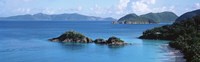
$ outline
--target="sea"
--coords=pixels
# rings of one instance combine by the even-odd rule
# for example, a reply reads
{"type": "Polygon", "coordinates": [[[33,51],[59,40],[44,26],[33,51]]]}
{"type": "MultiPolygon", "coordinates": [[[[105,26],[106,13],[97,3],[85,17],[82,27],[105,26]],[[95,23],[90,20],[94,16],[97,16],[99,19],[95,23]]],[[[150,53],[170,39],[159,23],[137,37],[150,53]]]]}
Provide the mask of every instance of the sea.
{"type": "Polygon", "coordinates": [[[156,40],[138,39],[139,35],[140,37],[144,31],[150,29],[161,26],[165,25],[167,24],[114,24],[113,25],[111,21],[0,21],[0,62],[178,62],[177,55],[173,53],[175,51],[167,45],[169,41],[163,40],[156,40]],[[79,32],[90,38],[95,39],[100,38],[107,39],[110,37],[114,36],[118,37],[128,43],[132,44],[120,47],[110,47],[107,45],[100,45],[92,43],[68,43],[52,42],[48,41],[48,39],[57,37],[61,35],[63,33],[67,31],[73,31],[79,32]]]}

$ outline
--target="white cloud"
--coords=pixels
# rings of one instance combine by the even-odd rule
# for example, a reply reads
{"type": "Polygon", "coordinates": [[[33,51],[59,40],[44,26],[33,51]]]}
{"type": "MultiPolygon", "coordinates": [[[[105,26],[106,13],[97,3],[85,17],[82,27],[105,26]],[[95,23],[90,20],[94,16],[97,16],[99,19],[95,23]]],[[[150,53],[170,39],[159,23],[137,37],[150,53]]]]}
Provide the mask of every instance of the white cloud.
{"type": "Polygon", "coordinates": [[[165,7],[164,5],[163,7],[155,8],[152,9],[151,12],[159,12],[170,11],[175,12],[175,6],[165,7]]]}
{"type": "Polygon", "coordinates": [[[82,6],[77,6],[79,7],[71,8],[49,8],[39,9],[37,10],[43,12],[41,13],[52,14],[65,13],[76,13],[83,10],[82,6]]]}
{"type": "Polygon", "coordinates": [[[155,4],[156,1],[154,0],[137,0],[139,1],[132,2],[132,11],[135,12],[140,13],[138,14],[143,14],[151,11],[149,7],[149,5],[155,4]]]}
{"type": "Polygon", "coordinates": [[[132,10],[135,12],[140,12],[144,13],[145,12],[149,12],[150,10],[147,4],[146,4],[142,2],[132,2],[132,10]]]}
{"type": "Polygon", "coordinates": [[[195,9],[200,9],[200,3],[196,3],[195,5],[195,9]]]}
{"type": "Polygon", "coordinates": [[[79,11],[83,10],[82,6],[78,6],[77,9],[79,11]]]}
{"type": "Polygon", "coordinates": [[[150,0],[151,5],[152,4],[155,4],[156,2],[156,0],[150,0]]]}
{"type": "Polygon", "coordinates": [[[94,11],[94,14],[98,15],[102,14],[103,9],[101,7],[96,4],[93,8],[90,8],[91,11],[94,11]]]}
{"type": "Polygon", "coordinates": [[[41,12],[48,14],[53,14],[57,11],[55,9],[47,8],[46,8],[41,12]]]}
{"type": "MultiPolygon", "coordinates": [[[[129,13],[135,13],[139,15],[151,12],[155,12],[170,11],[174,11],[175,6],[156,6],[156,4],[160,1],[156,0],[117,0],[117,3],[112,4],[111,6],[97,5],[97,4],[91,7],[92,6],[86,7],[88,6],[83,6],[79,5],[74,7],[59,7],[61,8],[56,7],[44,6],[38,7],[32,6],[34,7],[24,6],[16,6],[19,4],[14,4],[7,7],[10,11],[15,11],[15,13],[20,14],[29,13],[33,14],[36,13],[40,13],[40,12],[48,14],[52,14],[69,13],[77,13],[89,15],[95,16],[108,17],[112,17],[110,16],[117,18],[121,17],[129,13]],[[20,8],[21,9],[17,9],[18,13],[17,11],[16,13],[16,8],[20,8]]],[[[41,0],[4,0],[6,1],[13,2],[11,1],[16,1],[17,3],[21,2],[28,5],[34,2],[38,2],[41,0]]],[[[200,8],[200,6],[198,2],[196,5],[197,8],[200,8]]],[[[2,4],[1,0],[0,1],[0,8],[2,4]]],[[[45,3],[44,5],[46,5],[45,3]]]]}
{"type": "Polygon", "coordinates": [[[119,14],[123,13],[126,8],[127,8],[127,6],[130,1],[131,0],[120,0],[118,5],[117,8],[117,13],[119,14]]]}
{"type": "Polygon", "coordinates": [[[119,0],[119,3],[117,5],[109,7],[100,7],[100,6],[96,4],[94,7],[90,8],[90,12],[91,10],[93,14],[91,14],[89,15],[102,16],[107,17],[112,16],[116,18],[122,17],[123,16],[129,13],[135,13],[139,15],[144,14],[151,12],[160,12],[167,11],[171,11],[175,12],[175,6],[167,6],[157,7],[153,7],[151,6],[156,4],[156,0],[135,0],[137,1],[129,0],[119,0]]]}
{"type": "Polygon", "coordinates": [[[131,7],[132,5],[131,9],[132,7],[132,12],[140,15],[143,14],[149,13],[150,12],[154,12],[154,13],[158,12],[169,11],[175,12],[175,6],[171,6],[165,7],[167,6],[157,7],[152,7],[152,5],[156,4],[156,0],[138,0],[134,2],[132,2],[132,3],[131,7]]]}
{"type": "Polygon", "coordinates": [[[107,16],[111,17],[109,16],[114,13],[115,9],[114,11],[114,7],[100,7],[97,3],[95,6],[89,9],[89,10],[93,12],[88,12],[91,14],[95,16],[103,16],[103,17],[107,16]]]}
{"type": "Polygon", "coordinates": [[[138,1],[146,4],[155,4],[156,2],[156,0],[140,0],[138,1]]]}
{"type": "Polygon", "coordinates": [[[26,13],[26,14],[30,13],[31,9],[29,8],[19,8],[15,11],[21,13],[26,13]]]}

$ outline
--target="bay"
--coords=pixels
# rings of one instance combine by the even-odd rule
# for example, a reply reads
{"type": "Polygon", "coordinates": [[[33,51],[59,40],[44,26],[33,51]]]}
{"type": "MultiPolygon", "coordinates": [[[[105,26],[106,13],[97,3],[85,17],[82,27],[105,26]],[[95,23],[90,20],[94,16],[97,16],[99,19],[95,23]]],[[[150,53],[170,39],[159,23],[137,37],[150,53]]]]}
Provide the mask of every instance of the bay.
{"type": "Polygon", "coordinates": [[[160,40],[149,40],[140,39],[136,38],[139,37],[142,33],[144,31],[148,29],[165,25],[166,24],[137,24],[133,25],[129,24],[125,25],[126,24],[113,24],[112,25],[110,21],[0,21],[0,62],[63,62],[61,61],[68,62],[176,62],[177,59],[173,56],[176,56],[170,53],[172,52],[169,47],[168,49],[167,43],[170,41],[160,40]],[[98,45],[90,43],[88,44],[80,44],[68,43],[64,44],[55,42],[49,42],[48,39],[55,37],[56,37],[69,30],[73,30],[81,33],[93,39],[100,38],[106,39],[112,36],[116,36],[129,43],[131,43],[134,45],[130,45],[118,48],[112,48],[105,45],[98,45]]]}

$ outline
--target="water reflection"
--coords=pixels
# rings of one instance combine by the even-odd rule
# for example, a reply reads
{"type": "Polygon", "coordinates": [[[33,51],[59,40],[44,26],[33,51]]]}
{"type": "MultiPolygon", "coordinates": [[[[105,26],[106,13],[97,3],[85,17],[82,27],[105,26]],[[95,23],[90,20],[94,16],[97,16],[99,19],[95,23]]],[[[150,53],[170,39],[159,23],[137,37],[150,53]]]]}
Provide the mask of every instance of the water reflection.
{"type": "Polygon", "coordinates": [[[126,46],[124,45],[108,45],[108,48],[115,49],[122,48],[126,46]]]}
{"type": "Polygon", "coordinates": [[[58,42],[61,44],[62,48],[67,49],[65,50],[70,50],[74,51],[79,50],[83,50],[88,48],[97,47],[101,47],[111,49],[118,49],[126,47],[124,46],[129,46],[127,45],[104,45],[100,44],[86,43],[70,43],[66,42],[62,43],[64,42],[58,42]]]}
{"type": "Polygon", "coordinates": [[[158,54],[159,53],[163,55],[162,56],[158,58],[163,62],[185,62],[185,58],[184,60],[183,55],[179,50],[175,50],[175,49],[170,47],[168,44],[169,41],[165,40],[144,40],[143,38],[142,42],[143,40],[143,45],[154,47],[156,48],[158,54]]]}
{"type": "Polygon", "coordinates": [[[166,53],[164,56],[167,58],[169,59],[163,59],[163,62],[186,62],[184,58],[183,59],[183,55],[180,51],[170,47],[168,44],[162,44],[164,45],[160,45],[160,48],[161,52],[159,53],[166,53]]]}
{"type": "Polygon", "coordinates": [[[86,48],[87,46],[86,45],[88,44],[84,43],[70,43],[64,42],[66,43],[61,42],[60,43],[64,49],[73,51],[77,50],[81,50],[86,48]]]}

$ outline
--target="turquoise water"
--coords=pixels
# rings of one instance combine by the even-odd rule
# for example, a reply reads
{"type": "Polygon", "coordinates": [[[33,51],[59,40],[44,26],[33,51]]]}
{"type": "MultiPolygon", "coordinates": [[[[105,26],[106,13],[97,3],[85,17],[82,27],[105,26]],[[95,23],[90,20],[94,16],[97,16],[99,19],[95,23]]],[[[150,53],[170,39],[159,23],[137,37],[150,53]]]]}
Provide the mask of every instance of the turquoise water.
{"type": "Polygon", "coordinates": [[[69,22],[63,21],[45,21],[22,21],[18,22],[14,21],[1,21],[0,24],[0,62],[175,62],[175,58],[168,54],[170,50],[162,46],[167,44],[168,42],[169,41],[155,40],[147,40],[137,39],[142,33],[144,31],[151,28],[161,26],[165,24],[148,24],[129,25],[115,24],[111,24],[111,22],[99,21],[73,22],[67,21],[69,22]],[[91,44],[72,44],[74,43],[63,44],[55,42],[50,42],[46,40],[50,38],[56,37],[68,30],[74,30],[80,32],[85,35],[93,39],[99,38],[103,38],[106,39],[111,36],[115,36],[119,37],[129,43],[133,43],[133,45],[130,45],[118,48],[112,48],[105,45],[98,45],[90,43],[91,44]]]}

